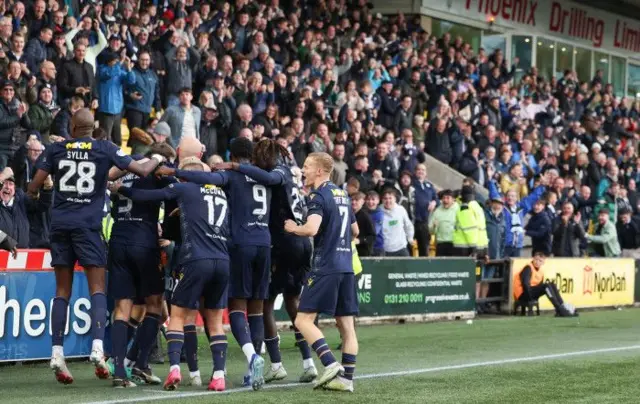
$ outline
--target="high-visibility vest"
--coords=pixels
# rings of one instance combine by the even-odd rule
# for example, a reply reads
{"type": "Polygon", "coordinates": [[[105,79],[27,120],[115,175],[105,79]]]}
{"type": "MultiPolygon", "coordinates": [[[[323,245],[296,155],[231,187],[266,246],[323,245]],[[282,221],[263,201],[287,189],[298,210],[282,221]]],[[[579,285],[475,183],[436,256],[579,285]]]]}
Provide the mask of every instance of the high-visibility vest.
{"type": "Polygon", "coordinates": [[[489,242],[486,229],[486,219],[483,208],[477,201],[473,200],[474,201],[469,202],[469,207],[473,210],[476,215],[477,222],[478,228],[478,237],[477,248],[487,248],[489,242]]]}
{"type": "MultiPolygon", "coordinates": [[[[542,268],[537,269],[531,264],[528,265],[531,271],[531,275],[530,286],[533,287],[538,285],[544,282],[544,274],[542,268]]],[[[516,300],[523,294],[524,290],[522,283],[521,276],[521,271],[515,276],[513,289],[514,293],[514,297],[516,300]]]]}
{"type": "Polygon", "coordinates": [[[103,238],[107,243],[110,239],[112,228],[114,221],[110,213],[103,217],[102,224],[102,234],[103,238]]]}
{"type": "Polygon", "coordinates": [[[352,262],[354,274],[357,275],[361,273],[362,271],[362,264],[360,259],[358,253],[355,242],[356,241],[352,241],[352,262]]]}
{"type": "Polygon", "coordinates": [[[453,236],[453,241],[454,247],[461,248],[476,248],[478,244],[478,225],[475,212],[468,204],[462,204],[459,210],[456,214],[455,226],[453,236]]]}

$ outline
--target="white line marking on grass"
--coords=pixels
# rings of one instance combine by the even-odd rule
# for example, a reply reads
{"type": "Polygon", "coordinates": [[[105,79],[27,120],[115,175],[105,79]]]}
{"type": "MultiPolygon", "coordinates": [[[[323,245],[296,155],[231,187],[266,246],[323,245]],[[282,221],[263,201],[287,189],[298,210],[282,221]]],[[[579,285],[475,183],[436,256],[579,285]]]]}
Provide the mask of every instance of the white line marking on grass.
{"type": "MultiPolygon", "coordinates": [[[[640,349],[640,345],[627,346],[589,350],[533,356],[496,360],[492,361],[476,362],[454,365],[450,365],[428,368],[361,375],[356,377],[357,380],[384,378],[399,376],[406,376],[427,373],[474,368],[478,367],[497,366],[526,362],[531,362],[566,358],[605,353],[618,352],[640,349]]],[[[244,388],[234,388],[221,392],[212,392],[208,391],[194,392],[183,392],[163,394],[158,394],[163,391],[146,389],[142,391],[153,391],[154,395],[102,401],[89,402],[84,404],[110,404],[131,403],[154,400],[175,399],[214,395],[220,395],[247,392],[251,391],[250,387],[244,388]]],[[[312,384],[296,383],[287,383],[283,384],[274,384],[264,386],[263,390],[278,389],[282,389],[306,386],[310,388],[312,384]]]]}

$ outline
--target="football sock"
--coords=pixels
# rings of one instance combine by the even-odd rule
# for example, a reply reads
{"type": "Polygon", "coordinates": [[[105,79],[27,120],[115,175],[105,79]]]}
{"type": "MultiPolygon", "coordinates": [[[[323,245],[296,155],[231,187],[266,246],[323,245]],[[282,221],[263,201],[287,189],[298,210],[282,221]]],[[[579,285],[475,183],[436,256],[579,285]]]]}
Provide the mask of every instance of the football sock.
{"type": "Polygon", "coordinates": [[[342,355],[342,365],[344,369],[344,378],[349,380],[353,380],[356,364],[356,355],[344,353],[342,355]]]}
{"type": "Polygon", "coordinates": [[[140,336],[138,346],[138,355],[136,359],[136,367],[139,369],[147,369],[150,354],[153,347],[154,340],[156,339],[160,324],[161,314],[147,313],[138,331],[140,336]]]}
{"type": "Polygon", "coordinates": [[[128,322],[127,343],[128,346],[134,338],[136,334],[137,329],[140,324],[138,320],[131,318],[130,318],[128,322]]]}
{"type": "Polygon", "coordinates": [[[92,334],[94,342],[104,340],[104,336],[105,328],[107,317],[107,301],[105,293],[96,293],[91,296],[91,310],[90,308],[92,323],[92,334]]]}
{"type": "Polygon", "coordinates": [[[295,337],[298,347],[302,356],[303,360],[306,360],[311,359],[311,351],[307,342],[304,338],[302,334],[294,326],[295,337]]]}
{"type": "Polygon", "coordinates": [[[198,369],[198,342],[196,326],[197,325],[191,324],[187,325],[184,325],[184,341],[186,354],[186,358],[188,366],[190,372],[196,372],[198,369]]]}
{"type": "Polygon", "coordinates": [[[61,297],[56,297],[53,301],[51,317],[52,316],[51,324],[52,330],[52,346],[63,346],[64,336],[66,324],[67,316],[68,304],[69,304],[67,300],[61,297]]]}
{"type": "Polygon", "coordinates": [[[272,364],[279,364],[282,362],[280,349],[279,348],[279,338],[277,335],[273,338],[265,339],[264,341],[272,364]]]}
{"type": "Polygon", "coordinates": [[[232,333],[242,349],[246,357],[248,362],[250,362],[252,357],[256,351],[251,341],[248,324],[246,320],[244,312],[240,311],[234,311],[229,314],[229,319],[231,327],[232,333]]]}
{"type": "Polygon", "coordinates": [[[316,353],[321,361],[324,367],[326,367],[337,362],[334,356],[326,342],[324,338],[320,338],[312,344],[312,348],[316,353]]]}
{"type": "Polygon", "coordinates": [[[124,362],[126,351],[127,337],[129,325],[125,321],[119,320],[115,320],[111,330],[112,348],[112,352],[114,363],[115,372],[115,377],[122,378],[126,378],[126,374],[124,362]]]}
{"type": "Polygon", "coordinates": [[[169,360],[171,366],[179,366],[180,362],[180,356],[182,348],[184,341],[184,334],[182,330],[179,331],[169,330],[167,332],[167,345],[169,360]]]}
{"type": "Polygon", "coordinates": [[[209,338],[210,348],[212,356],[213,361],[213,365],[214,377],[221,374],[215,372],[222,372],[222,377],[224,377],[224,372],[226,360],[226,355],[228,344],[226,335],[222,334],[223,335],[214,335],[209,338]]]}
{"type": "Polygon", "coordinates": [[[264,343],[264,319],[262,314],[249,314],[248,317],[248,321],[250,332],[252,342],[256,351],[257,352],[261,352],[263,341],[264,343]]]}

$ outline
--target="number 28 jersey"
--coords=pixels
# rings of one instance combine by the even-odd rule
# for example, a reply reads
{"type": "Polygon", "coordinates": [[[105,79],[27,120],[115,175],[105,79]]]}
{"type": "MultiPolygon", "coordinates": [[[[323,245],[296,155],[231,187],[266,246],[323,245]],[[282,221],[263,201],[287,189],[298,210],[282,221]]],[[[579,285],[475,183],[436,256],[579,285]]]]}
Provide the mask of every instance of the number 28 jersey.
{"type": "Polygon", "coordinates": [[[338,273],[353,273],[351,242],[352,237],[351,226],[356,220],[351,207],[351,202],[345,191],[330,182],[326,182],[309,195],[308,210],[308,217],[316,214],[322,216],[322,221],[318,232],[314,238],[314,249],[312,259],[312,271],[322,275],[338,273]]]}
{"type": "Polygon", "coordinates": [[[36,167],[51,174],[54,180],[54,194],[51,229],[74,229],[79,228],[100,229],[105,201],[109,169],[114,165],[123,170],[127,168],[133,160],[118,147],[109,141],[89,138],[79,138],[51,144],[44,152],[43,156],[38,161],[36,167]]]}

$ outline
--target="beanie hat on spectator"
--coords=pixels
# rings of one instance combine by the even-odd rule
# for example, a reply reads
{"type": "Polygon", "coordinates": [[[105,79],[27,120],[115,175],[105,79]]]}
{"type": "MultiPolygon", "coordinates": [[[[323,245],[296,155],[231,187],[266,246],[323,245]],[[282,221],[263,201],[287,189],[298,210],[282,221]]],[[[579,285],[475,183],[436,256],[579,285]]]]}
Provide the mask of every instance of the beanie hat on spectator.
{"type": "Polygon", "coordinates": [[[166,122],[159,122],[155,127],[153,131],[154,134],[164,136],[170,137],[171,135],[171,130],[169,126],[166,122]]]}
{"type": "Polygon", "coordinates": [[[110,52],[110,51],[105,54],[104,61],[105,64],[109,64],[115,60],[119,59],[118,58],[118,55],[114,52],[110,52]]]}

